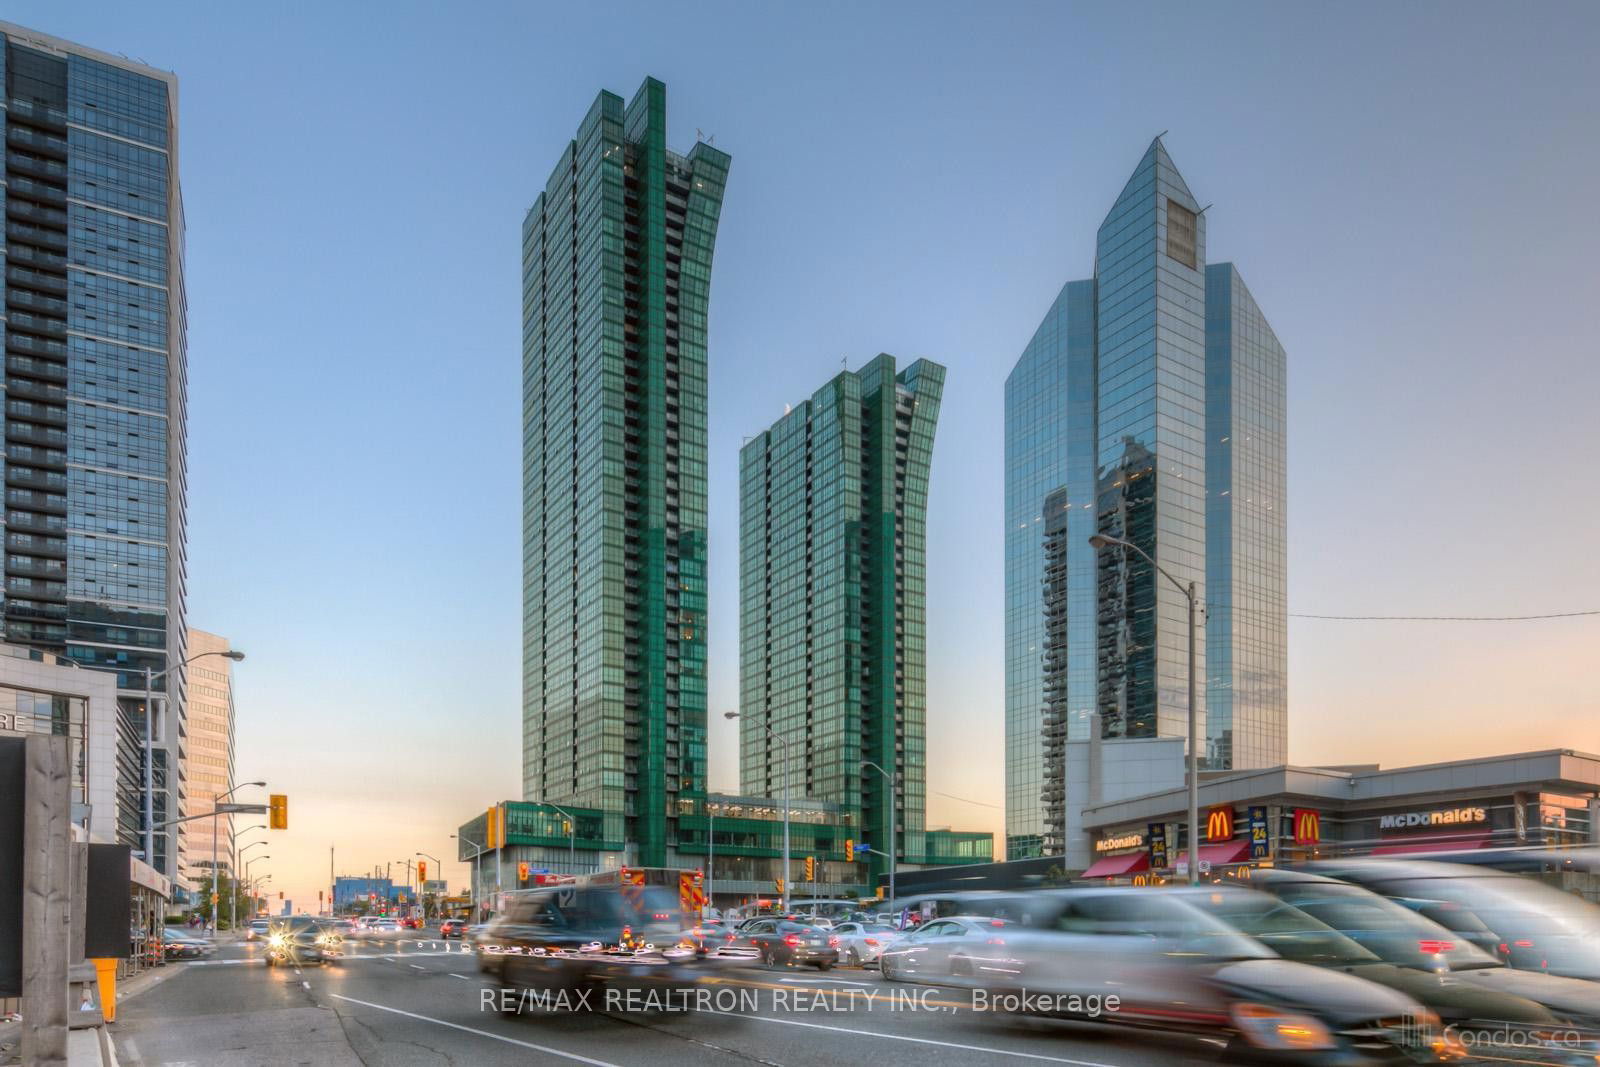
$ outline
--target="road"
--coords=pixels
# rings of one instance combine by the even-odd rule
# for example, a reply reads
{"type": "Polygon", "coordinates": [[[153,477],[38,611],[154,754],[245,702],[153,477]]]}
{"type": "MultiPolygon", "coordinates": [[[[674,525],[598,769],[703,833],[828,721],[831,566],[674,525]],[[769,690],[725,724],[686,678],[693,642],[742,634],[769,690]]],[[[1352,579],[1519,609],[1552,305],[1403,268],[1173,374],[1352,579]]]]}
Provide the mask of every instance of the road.
{"type": "Polygon", "coordinates": [[[168,965],[171,977],[123,1005],[113,1032],[121,1062],[132,1067],[248,1067],[289,1064],[307,1067],[348,1067],[581,1063],[622,1067],[793,1065],[916,1064],[920,1067],[1017,1067],[1046,1064],[1116,1067],[1217,1062],[1217,1050],[1201,1043],[1160,1039],[1138,1043],[1102,1030],[1022,1022],[973,1009],[966,991],[879,981],[875,971],[751,969],[707,989],[707,1010],[636,1012],[622,1010],[540,1011],[509,1017],[496,1011],[470,949],[420,935],[397,941],[353,944],[335,965],[267,968],[260,944],[224,945],[212,959],[168,965]]]}

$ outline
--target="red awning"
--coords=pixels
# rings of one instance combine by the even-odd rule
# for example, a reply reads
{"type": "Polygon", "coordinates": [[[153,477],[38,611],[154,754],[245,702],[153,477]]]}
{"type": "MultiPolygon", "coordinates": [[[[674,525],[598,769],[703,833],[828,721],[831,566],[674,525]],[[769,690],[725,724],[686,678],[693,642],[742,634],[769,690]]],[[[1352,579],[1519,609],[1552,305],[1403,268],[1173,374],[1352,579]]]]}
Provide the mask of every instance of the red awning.
{"type": "MultiPolygon", "coordinates": [[[[1250,851],[1250,842],[1246,837],[1223,842],[1203,845],[1200,850],[1201,861],[1207,863],[1213,867],[1248,862],[1250,851]]],[[[1178,852],[1174,866],[1186,864],[1187,850],[1178,852]]]]}
{"type": "Polygon", "coordinates": [[[1095,862],[1083,873],[1082,878],[1113,877],[1138,873],[1149,869],[1148,853],[1142,850],[1137,852],[1103,857],[1095,862]]]}
{"type": "Polygon", "coordinates": [[[1486,831],[1477,831],[1454,835],[1431,835],[1425,840],[1414,839],[1402,842],[1398,841],[1377,846],[1372,849],[1371,855],[1396,855],[1481,849],[1491,845],[1491,833],[1486,831]]]}

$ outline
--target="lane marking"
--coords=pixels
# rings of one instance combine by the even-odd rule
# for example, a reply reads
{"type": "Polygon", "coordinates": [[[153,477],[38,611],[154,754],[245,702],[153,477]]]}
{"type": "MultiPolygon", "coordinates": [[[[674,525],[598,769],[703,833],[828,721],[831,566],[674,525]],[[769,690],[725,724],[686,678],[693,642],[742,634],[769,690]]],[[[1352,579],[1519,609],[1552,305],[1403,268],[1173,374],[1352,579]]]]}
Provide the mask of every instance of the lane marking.
{"type": "Polygon", "coordinates": [[[454,973],[450,973],[448,976],[470,981],[473,980],[466,976],[454,973]]]}
{"type": "Polygon", "coordinates": [[[414,964],[408,964],[413,969],[422,970],[426,969],[421,966],[414,964]]]}
{"type": "Polygon", "coordinates": [[[925,1038],[875,1032],[837,1026],[702,1008],[703,1013],[846,1034],[948,1048],[1039,1061],[1072,1065],[1076,1067],[1118,1067],[1118,1065],[1096,1061],[1089,1061],[1010,1050],[991,1048],[925,1038]]]}
{"type": "Polygon", "coordinates": [[[871,988],[871,983],[831,978],[802,979],[796,978],[781,978],[780,983],[801,984],[837,984],[867,988],[871,988]]]}
{"type": "MultiPolygon", "coordinates": [[[[583,1056],[578,1054],[447,1021],[338,994],[329,994],[332,998],[443,1026],[509,1044],[542,1052],[562,1058],[599,1067],[621,1067],[616,1064],[583,1056]]],[[[1093,1065],[1093,1067],[1110,1067],[1110,1065],[1093,1065]]]]}
{"type": "Polygon", "coordinates": [[[302,981],[302,986],[306,991],[310,991],[310,986],[308,981],[302,981]]]}

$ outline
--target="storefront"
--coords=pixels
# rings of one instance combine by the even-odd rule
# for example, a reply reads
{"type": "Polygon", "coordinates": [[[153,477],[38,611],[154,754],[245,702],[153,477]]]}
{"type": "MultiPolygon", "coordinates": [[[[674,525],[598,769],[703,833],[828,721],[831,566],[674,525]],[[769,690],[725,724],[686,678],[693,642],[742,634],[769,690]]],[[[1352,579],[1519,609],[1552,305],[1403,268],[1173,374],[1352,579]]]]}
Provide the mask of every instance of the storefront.
{"type": "MultiPolygon", "coordinates": [[[[1600,842],[1600,758],[1563,749],[1392,769],[1279,767],[1202,777],[1198,806],[1202,831],[1198,852],[1200,874],[1209,878],[1240,877],[1251,868],[1354,855],[1434,857],[1489,848],[1563,848],[1600,842]]],[[[1095,860],[1078,878],[1113,884],[1154,884],[1188,874],[1187,791],[1176,789],[1082,809],[1095,860]]]]}

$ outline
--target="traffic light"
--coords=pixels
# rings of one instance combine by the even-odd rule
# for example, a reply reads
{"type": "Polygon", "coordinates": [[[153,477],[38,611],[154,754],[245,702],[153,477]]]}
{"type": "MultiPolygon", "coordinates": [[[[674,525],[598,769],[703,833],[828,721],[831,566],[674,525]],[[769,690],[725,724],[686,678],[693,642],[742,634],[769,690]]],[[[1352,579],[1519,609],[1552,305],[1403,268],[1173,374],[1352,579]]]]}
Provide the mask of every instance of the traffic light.
{"type": "Polygon", "coordinates": [[[269,828],[275,830],[285,830],[288,826],[288,807],[287,796],[282,794],[272,794],[269,798],[269,828]]]}
{"type": "Polygon", "coordinates": [[[778,896],[783,896],[785,892],[785,884],[783,879],[780,878],[775,880],[775,891],[778,896]]]}
{"type": "Polygon", "coordinates": [[[804,860],[804,877],[807,882],[815,882],[815,861],[814,857],[808,856],[804,860]]]}
{"type": "Polygon", "coordinates": [[[427,880],[427,865],[426,861],[419,861],[417,865],[417,875],[419,884],[427,880]]]}
{"type": "Polygon", "coordinates": [[[519,861],[518,866],[518,876],[519,882],[526,882],[530,875],[530,863],[527,861],[519,861]]]}
{"type": "Polygon", "coordinates": [[[278,894],[278,897],[281,902],[284,898],[284,891],[280,890],[278,894]]]}
{"type": "Polygon", "coordinates": [[[855,860],[855,844],[853,839],[847,839],[845,851],[848,860],[855,860]]]}

